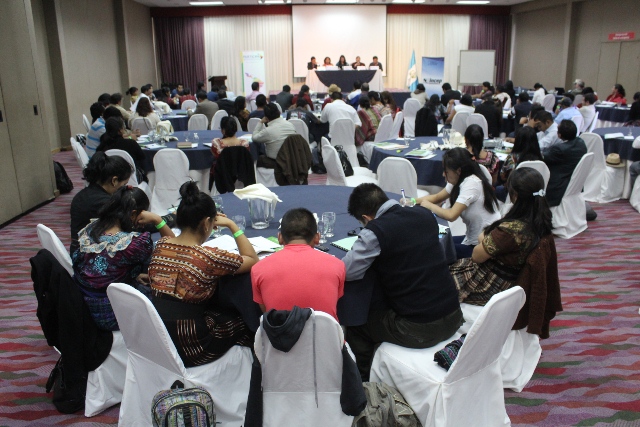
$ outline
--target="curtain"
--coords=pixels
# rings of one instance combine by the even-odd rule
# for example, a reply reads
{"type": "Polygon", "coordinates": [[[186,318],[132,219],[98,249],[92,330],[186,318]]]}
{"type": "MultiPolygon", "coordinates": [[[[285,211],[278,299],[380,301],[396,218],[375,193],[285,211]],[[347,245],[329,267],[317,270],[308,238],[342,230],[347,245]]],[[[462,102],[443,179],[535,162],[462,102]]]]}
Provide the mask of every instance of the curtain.
{"type": "Polygon", "coordinates": [[[183,17],[161,18],[154,18],[158,59],[160,63],[162,82],[171,83],[183,83],[185,87],[191,89],[192,95],[197,90],[197,81],[206,82],[207,77],[205,64],[204,21],[203,17],[183,17]]]}
{"type": "Polygon", "coordinates": [[[266,79],[265,86],[268,94],[270,90],[280,90],[284,84],[293,85],[292,32],[292,19],[290,15],[266,15],[262,16],[238,16],[210,17],[204,18],[204,37],[206,48],[205,58],[207,75],[227,75],[226,86],[237,95],[251,92],[250,88],[243,88],[242,67],[242,51],[258,50],[264,51],[266,79]]]}
{"type": "Polygon", "coordinates": [[[444,82],[449,82],[455,89],[457,85],[457,70],[460,56],[459,51],[468,49],[470,22],[469,15],[418,15],[388,14],[387,19],[387,74],[385,87],[392,88],[406,88],[406,78],[412,51],[415,50],[417,71],[420,79],[421,73],[422,57],[445,57],[444,82]]]}
{"type": "Polygon", "coordinates": [[[471,15],[468,48],[478,50],[496,50],[496,81],[491,84],[504,84],[507,78],[508,60],[508,51],[511,28],[510,23],[510,16],[475,15],[471,15]]]}

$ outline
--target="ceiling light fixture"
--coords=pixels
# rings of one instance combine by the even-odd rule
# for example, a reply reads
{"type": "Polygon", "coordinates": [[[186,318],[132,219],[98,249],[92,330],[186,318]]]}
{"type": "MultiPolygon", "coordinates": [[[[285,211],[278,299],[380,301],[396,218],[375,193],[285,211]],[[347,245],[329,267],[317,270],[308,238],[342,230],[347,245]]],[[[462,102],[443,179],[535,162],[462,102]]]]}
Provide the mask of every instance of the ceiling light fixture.
{"type": "Polygon", "coordinates": [[[193,6],[212,6],[223,5],[225,4],[221,1],[192,1],[188,3],[193,6]]]}
{"type": "Polygon", "coordinates": [[[326,0],[326,3],[337,4],[356,4],[360,1],[358,0],[326,0]]]}
{"type": "Polygon", "coordinates": [[[392,3],[401,4],[418,4],[425,3],[425,0],[392,0],[392,3]]]}
{"type": "Polygon", "coordinates": [[[284,4],[284,0],[264,0],[263,3],[266,4],[284,4]]]}
{"type": "Polygon", "coordinates": [[[461,1],[457,1],[457,4],[476,5],[481,5],[488,4],[491,2],[487,0],[459,0],[461,1]]]}

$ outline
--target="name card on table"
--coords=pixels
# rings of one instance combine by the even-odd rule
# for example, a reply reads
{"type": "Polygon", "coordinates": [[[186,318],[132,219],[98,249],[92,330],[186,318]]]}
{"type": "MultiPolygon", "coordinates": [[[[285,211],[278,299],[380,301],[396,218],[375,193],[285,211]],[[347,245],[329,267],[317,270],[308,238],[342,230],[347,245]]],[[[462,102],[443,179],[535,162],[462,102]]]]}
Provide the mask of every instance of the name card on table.
{"type": "Polygon", "coordinates": [[[620,132],[616,133],[613,133],[605,134],[604,138],[607,139],[611,139],[624,138],[624,134],[620,132]]]}

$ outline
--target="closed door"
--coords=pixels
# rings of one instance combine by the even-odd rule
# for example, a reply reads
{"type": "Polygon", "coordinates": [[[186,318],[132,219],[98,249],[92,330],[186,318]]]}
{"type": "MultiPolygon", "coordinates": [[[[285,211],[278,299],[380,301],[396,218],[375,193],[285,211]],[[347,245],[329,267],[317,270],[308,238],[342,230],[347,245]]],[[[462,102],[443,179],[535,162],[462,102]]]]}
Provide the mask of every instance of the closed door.
{"type": "Polygon", "coordinates": [[[611,92],[613,85],[617,82],[619,58],[620,58],[620,43],[602,43],[601,45],[599,63],[597,83],[596,91],[598,94],[599,99],[604,100],[611,92]]]}
{"type": "Polygon", "coordinates": [[[634,42],[621,42],[617,81],[618,83],[622,84],[626,91],[626,97],[629,104],[632,102],[633,94],[638,90],[640,90],[640,41],[634,42]]]}
{"type": "Polygon", "coordinates": [[[0,224],[1,224],[20,214],[21,210],[19,199],[18,183],[13,161],[13,157],[5,115],[5,111],[2,93],[2,87],[0,87],[0,181],[3,187],[0,193],[0,224]]]}

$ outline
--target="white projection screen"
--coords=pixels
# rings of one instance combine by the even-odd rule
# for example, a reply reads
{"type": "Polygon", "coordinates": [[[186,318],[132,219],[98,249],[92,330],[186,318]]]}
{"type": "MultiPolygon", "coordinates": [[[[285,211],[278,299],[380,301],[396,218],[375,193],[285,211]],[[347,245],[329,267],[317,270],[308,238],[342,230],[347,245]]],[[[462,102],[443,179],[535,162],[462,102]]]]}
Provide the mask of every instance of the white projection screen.
{"type": "Polygon", "coordinates": [[[348,64],[354,62],[356,56],[360,56],[363,63],[369,66],[374,55],[378,57],[386,72],[387,66],[386,58],[387,44],[386,5],[292,5],[294,77],[305,77],[307,72],[307,64],[312,56],[316,57],[319,66],[323,63],[323,59],[328,56],[334,65],[338,62],[340,55],[345,55],[348,64]]]}

